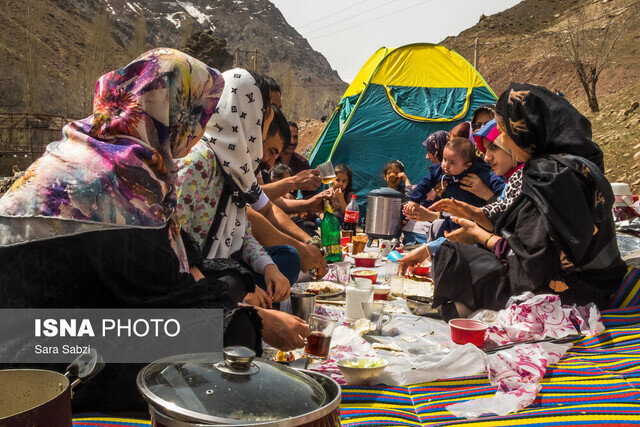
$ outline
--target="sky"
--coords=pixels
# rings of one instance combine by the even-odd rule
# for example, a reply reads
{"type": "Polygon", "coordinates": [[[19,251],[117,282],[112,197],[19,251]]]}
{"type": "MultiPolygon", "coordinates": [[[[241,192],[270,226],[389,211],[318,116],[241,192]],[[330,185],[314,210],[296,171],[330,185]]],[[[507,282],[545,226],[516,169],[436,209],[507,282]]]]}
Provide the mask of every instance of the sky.
{"type": "Polygon", "coordinates": [[[438,43],[448,36],[456,35],[477,23],[481,14],[490,15],[509,8],[520,2],[520,0],[320,0],[271,0],[283,14],[285,18],[302,36],[306,38],[314,49],[322,53],[344,81],[351,82],[365,61],[381,46],[394,47],[417,42],[438,43]]]}

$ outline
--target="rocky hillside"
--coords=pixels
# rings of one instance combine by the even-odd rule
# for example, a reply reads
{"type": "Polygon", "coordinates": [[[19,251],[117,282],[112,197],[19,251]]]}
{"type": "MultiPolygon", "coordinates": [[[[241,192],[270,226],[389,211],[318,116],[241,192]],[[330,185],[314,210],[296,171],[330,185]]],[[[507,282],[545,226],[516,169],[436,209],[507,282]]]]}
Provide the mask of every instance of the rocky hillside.
{"type": "Polygon", "coordinates": [[[442,43],[458,52],[472,63],[474,55],[474,40],[478,37],[480,46],[478,69],[498,95],[512,82],[529,82],[543,85],[551,89],[559,89],[582,112],[592,120],[594,140],[600,144],[605,154],[607,176],[611,182],[629,182],[637,195],[640,191],[640,98],[640,81],[637,76],[640,65],[640,46],[640,3],[636,0],[525,0],[512,8],[494,15],[481,18],[479,23],[456,36],[445,39],[442,43]],[[613,22],[614,31],[623,31],[611,55],[609,63],[600,76],[597,88],[600,113],[590,113],[584,91],[574,69],[561,52],[560,46],[567,39],[567,24],[581,23],[596,39],[602,36],[603,29],[609,21],[613,22]]]}
{"type": "Polygon", "coordinates": [[[96,77],[130,60],[151,47],[165,46],[183,49],[192,33],[209,30],[211,35],[226,42],[227,56],[226,67],[231,65],[237,49],[240,66],[272,75],[283,86],[285,110],[292,118],[320,117],[331,112],[346,86],[322,55],[311,48],[307,41],[288,24],[278,9],[269,0],[128,0],[6,0],[0,10],[0,69],[6,70],[0,78],[0,110],[14,112],[34,112],[76,117],[85,116],[90,110],[91,91],[96,77]]]}

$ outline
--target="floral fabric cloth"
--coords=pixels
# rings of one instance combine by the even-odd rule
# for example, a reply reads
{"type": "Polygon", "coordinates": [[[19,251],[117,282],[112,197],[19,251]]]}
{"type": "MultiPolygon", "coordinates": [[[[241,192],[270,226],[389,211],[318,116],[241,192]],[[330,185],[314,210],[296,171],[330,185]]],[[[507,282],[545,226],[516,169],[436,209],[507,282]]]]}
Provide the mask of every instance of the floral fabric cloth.
{"type": "MultiPolygon", "coordinates": [[[[486,356],[485,363],[490,382],[497,387],[496,396],[485,399],[478,399],[448,406],[447,409],[457,416],[472,418],[489,413],[504,415],[521,410],[531,404],[535,399],[540,389],[540,382],[549,366],[559,361],[572,344],[554,344],[546,343],[523,344],[486,356]]],[[[526,293],[511,299],[506,309],[499,311],[494,325],[489,328],[485,341],[486,347],[530,340],[539,340],[547,337],[560,338],[579,332],[587,336],[592,336],[603,332],[605,328],[601,320],[600,313],[594,304],[583,306],[563,306],[558,295],[535,295],[526,293]]]]}
{"type": "Polygon", "coordinates": [[[593,303],[583,307],[562,305],[559,295],[546,294],[534,296],[530,293],[526,293],[514,300],[521,302],[509,304],[506,309],[499,311],[495,325],[490,327],[485,338],[485,345],[492,346],[531,340],[539,340],[547,337],[560,338],[579,332],[587,336],[592,336],[604,331],[604,326],[601,320],[599,311],[593,303]]]}
{"type": "MultiPolygon", "coordinates": [[[[204,145],[199,145],[197,149],[192,150],[187,156],[179,161],[178,182],[177,191],[178,201],[176,211],[176,217],[182,229],[186,232],[202,247],[218,209],[218,203],[222,190],[224,180],[215,154],[204,145]]],[[[243,235],[241,251],[241,259],[257,272],[261,273],[265,265],[274,263],[266,251],[253,235],[249,224],[247,223],[243,235]]]]}
{"type": "Polygon", "coordinates": [[[486,414],[505,415],[509,413],[516,412],[530,405],[535,399],[541,387],[540,382],[549,366],[557,363],[571,346],[571,344],[538,343],[540,344],[523,344],[485,357],[486,369],[490,382],[497,387],[496,394],[490,398],[476,399],[447,406],[446,409],[458,417],[473,418],[486,414]]]}
{"type": "MultiPolygon", "coordinates": [[[[171,49],[155,49],[144,54],[123,68],[103,75],[96,83],[92,115],[64,126],[62,140],[49,144],[44,155],[34,162],[25,173],[0,200],[0,244],[5,246],[99,230],[137,227],[164,228],[173,214],[176,202],[174,189],[176,166],[174,159],[186,155],[192,145],[202,137],[205,127],[216,107],[225,82],[217,71],[181,52],[171,49]]],[[[188,268],[178,228],[173,224],[169,228],[172,245],[184,271],[188,268]]]]}

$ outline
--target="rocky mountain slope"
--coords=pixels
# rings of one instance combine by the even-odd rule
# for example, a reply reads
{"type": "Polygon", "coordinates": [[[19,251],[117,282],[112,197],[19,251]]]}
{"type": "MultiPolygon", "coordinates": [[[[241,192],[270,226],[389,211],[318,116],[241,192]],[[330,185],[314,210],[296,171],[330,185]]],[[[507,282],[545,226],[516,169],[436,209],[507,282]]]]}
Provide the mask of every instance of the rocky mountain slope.
{"type": "Polygon", "coordinates": [[[212,35],[225,41],[227,50],[233,58],[237,49],[240,66],[272,75],[283,85],[288,114],[292,117],[318,117],[330,113],[346,87],[324,57],[313,49],[286,21],[278,9],[267,0],[6,0],[0,10],[0,68],[7,71],[0,79],[0,110],[21,112],[27,111],[79,117],[88,114],[92,87],[96,77],[132,59],[149,48],[161,46],[184,48],[189,36],[197,31],[210,30],[212,35]]]}
{"type": "Polygon", "coordinates": [[[479,38],[479,53],[478,70],[498,95],[512,82],[529,82],[543,85],[551,89],[559,89],[584,114],[592,121],[594,140],[600,144],[605,154],[607,178],[613,182],[626,182],[631,184],[635,193],[640,192],[640,107],[640,81],[637,76],[640,65],[640,46],[640,2],[636,0],[525,0],[512,8],[492,16],[482,17],[479,23],[456,36],[445,39],[442,44],[454,49],[472,63],[474,55],[474,39],[479,38]],[[597,88],[600,113],[590,113],[584,91],[575,71],[561,52],[558,46],[566,41],[568,21],[573,25],[579,23],[592,32],[594,38],[601,37],[604,28],[609,20],[613,20],[614,29],[623,31],[611,55],[609,63],[600,76],[597,88]]]}

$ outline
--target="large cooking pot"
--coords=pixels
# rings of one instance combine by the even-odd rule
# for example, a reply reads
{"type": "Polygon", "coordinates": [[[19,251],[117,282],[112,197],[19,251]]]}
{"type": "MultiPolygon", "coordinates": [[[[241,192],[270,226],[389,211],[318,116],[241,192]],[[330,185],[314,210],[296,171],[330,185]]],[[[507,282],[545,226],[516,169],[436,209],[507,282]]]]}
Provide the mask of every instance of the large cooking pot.
{"type": "Polygon", "coordinates": [[[79,383],[88,379],[98,373],[104,366],[102,360],[96,352],[80,356],[67,369],[65,374],[53,371],[34,369],[14,369],[0,370],[0,427],[72,427],[72,412],[71,408],[72,390],[79,383]]]}
{"type": "Polygon", "coordinates": [[[203,353],[174,356],[152,363],[141,370],[137,379],[138,388],[148,403],[153,427],[194,427],[224,424],[229,425],[283,427],[296,426],[331,427],[340,425],[339,405],[341,397],[340,386],[331,378],[309,371],[295,370],[277,363],[254,357],[255,353],[249,348],[234,346],[225,348],[222,353],[203,353]]]}
{"type": "Polygon", "coordinates": [[[371,191],[367,198],[367,208],[365,232],[370,239],[391,239],[399,237],[402,229],[402,202],[403,194],[390,188],[385,187],[371,191]]]}

